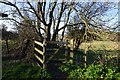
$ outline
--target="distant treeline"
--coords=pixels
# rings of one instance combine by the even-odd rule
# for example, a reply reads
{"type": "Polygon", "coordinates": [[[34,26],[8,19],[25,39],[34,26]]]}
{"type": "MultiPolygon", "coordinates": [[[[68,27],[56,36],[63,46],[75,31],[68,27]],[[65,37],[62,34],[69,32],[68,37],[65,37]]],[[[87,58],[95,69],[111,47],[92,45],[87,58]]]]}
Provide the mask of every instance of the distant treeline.
{"type": "Polygon", "coordinates": [[[103,41],[108,41],[106,40],[115,41],[120,41],[120,32],[115,32],[111,31],[109,32],[105,32],[102,34],[100,34],[102,38],[103,41]]]}
{"type": "MultiPolygon", "coordinates": [[[[101,38],[96,39],[96,40],[101,41],[110,41],[108,40],[115,41],[120,41],[120,32],[116,32],[112,31],[108,32],[109,31],[103,31],[99,34],[101,38]]],[[[13,33],[13,31],[9,31],[2,29],[0,29],[0,34],[2,34],[2,40],[8,39],[9,40],[14,40],[18,39],[19,35],[19,33],[14,31],[13,33]]],[[[89,40],[88,39],[88,41],[89,41],[89,40]]]]}

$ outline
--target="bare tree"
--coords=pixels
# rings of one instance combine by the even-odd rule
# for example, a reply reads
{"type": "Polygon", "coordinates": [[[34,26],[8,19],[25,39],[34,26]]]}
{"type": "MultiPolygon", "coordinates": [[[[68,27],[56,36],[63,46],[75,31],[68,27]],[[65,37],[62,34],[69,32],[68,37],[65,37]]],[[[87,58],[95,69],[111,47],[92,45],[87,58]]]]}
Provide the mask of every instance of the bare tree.
{"type": "Polygon", "coordinates": [[[47,41],[53,40],[51,41],[56,41],[56,37],[57,37],[59,32],[62,31],[63,31],[62,35],[64,38],[64,33],[66,29],[67,26],[75,26],[79,24],[87,30],[89,29],[89,27],[94,30],[97,30],[94,28],[102,28],[103,26],[107,26],[104,24],[112,19],[112,18],[106,21],[104,20],[102,20],[107,11],[112,7],[109,6],[113,5],[111,3],[93,2],[86,2],[88,3],[78,2],[76,3],[72,1],[68,2],[64,2],[64,0],[62,2],[58,2],[52,1],[54,2],[46,1],[46,0],[35,2],[30,2],[27,0],[24,3],[25,8],[17,5],[17,0],[16,1],[15,3],[11,2],[6,0],[7,1],[0,1],[0,3],[7,5],[14,8],[15,12],[17,17],[20,17],[16,19],[13,17],[8,19],[11,20],[21,24],[20,21],[23,20],[21,21],[25,20],[29,22],[29,21],[36,22],[36,18],[39,25],[33,24],[32,25],[33,29],[34,27],[35,29],[43,41],[44,36],[42,34],[43,32],[46,36],[47,41]],[[79,20],[79,21],[74,22],[70,21],[75,15],[77,15],[79,20]],[[26,11],[30,16],[29,18],[24,15],[23,12],[24,11],[26,11]],[[53,34],[51,33],[53,30],[53,34]],[[34,4],[37,3],[36,5],[34,4]],[[19,21],[17,20],[20,19],[19,21]],[[63,24],[62,26],[60,25],[63,24]]]}
{"type": "MultiPolygon", "coordinates": [[[[14,8],[15,11],[16,9],[16,16],[19,16],[20,22],[19,20],[18,22],[18,17],[16,20],[13,16],[13,18],[5,18],[13,21],[14,21],[20,24],[23,24],[20,21],[23,20],[28,20],[30,21],[31,19],[25,16],[22,11],[23,11],[23,10],[28,12],[29,14],[33,14],[36,19],[38,20],[36,21],[42,23],[40,24],[42,25],[35,25],[37,24],[33,25],[32,23],[32,25],[36,30],[40,37],[43,39],[43,36],[41,32],[42,30],[46,35],[47,41],[53,40],[54,41],[55,41],[59,31],[64,30],[65,30],[65,29],[69,24],[68,24],[70,16],[71,15],[74,4],[74,2],[70,1],[72,2],[64,2],[62,1],[61,3],[55,2],[51,2],[45,1],[47,2],[43,1],[45,2],[37,2],[37,5],[32,4],[36,2],[31,2],[27,1],[24,3],[26,6],[27,7],[23,7],[25,8],[21,10],[21,8],[24,8],[22,7],[18,6],[16,1],[16,3],[11,2],[6,0],[7,1],[0,1],[0,3],[7,5],[14,8]],[[65,22],[65,23],[62,27],[61,24],[60,26],[61,22],[65,22]],[[63,19],[65,16],[66,18],[65,20],[63,19]],[[53,36],[51,32],[53,31],[53,36]],[[51,25],[55,24],[54,25],[54,26],[51,25]],[[66,12],[66,16],[65,15],[66,12]],[[36,6],[38,7],[35,7],[36,6]]],[[[70,24],[72,25],[73,25],[75,24],[70,24]]],[[[33,20],[35,21],[37,20],[35,20],[33,20]]]]}
{"type": "Polygon", "coordinates": [[[106,17],[108,11],[112,9],[111,6],[115,5],[113,3],[93,2],[82,3],[82,2],[80,3],[76,3],[76,7],[75,5],[74,10],[76,11],[77,15],[76,15],[70,20],[70,24],[75,23],[81,22],[81,24],[76,24],[78,25],[71,27],[73,28],[68,27],[69,34],[71,34],[71,32],[69,31],[73,30],[72,33],[74,37],[73,39],[75,39],[76,43],[76,48],[78,48],[80,44],[84,41],[90,39],[88,40],[93,39],[100,38],[99,33],[100,31],[101,33],[103,29],[107,29],[105,28],[109,26],[105,23],[109,23],[112,19],[113,21],[114,17],[106,19],[103,17],[106,17]]]}

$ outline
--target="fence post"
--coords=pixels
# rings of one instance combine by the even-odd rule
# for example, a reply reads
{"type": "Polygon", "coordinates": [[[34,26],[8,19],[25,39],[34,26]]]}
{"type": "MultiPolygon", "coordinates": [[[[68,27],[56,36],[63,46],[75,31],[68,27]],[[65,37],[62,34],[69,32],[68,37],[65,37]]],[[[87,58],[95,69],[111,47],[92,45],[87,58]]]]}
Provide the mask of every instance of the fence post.
{"type": "Polygon", "coordinates": [[[87,66],[87,49],[85,49],[84,58],[84,62],[85,60],[84,65],[86,68],[87,66]]]}
{"type": "Polygon", "coordinates": [[[70,63],[73,64],[73,58],[74,54],[73,51],[73,47],[70,47],[70,63]]]}
{"type": "Polygon", "coordinates": [[[45,59],[46,47],[46,39],[44,39],[43,44],[43,68],[44,70],[46,66],[45,59]]]}
{"type": "Polygon", "coordinates": [[[65,42],[67,42],[66,46],[65,55],[65,60],[67,63],[68,57],[68,40],[65,42]]]}

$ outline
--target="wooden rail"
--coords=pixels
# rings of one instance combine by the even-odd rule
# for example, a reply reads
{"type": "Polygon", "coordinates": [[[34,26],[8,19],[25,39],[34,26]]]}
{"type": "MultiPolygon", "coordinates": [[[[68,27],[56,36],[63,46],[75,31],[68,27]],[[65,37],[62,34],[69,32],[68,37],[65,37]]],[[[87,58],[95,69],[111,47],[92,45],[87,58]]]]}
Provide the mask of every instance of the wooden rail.
{"type": "MultiPolygon", "coordinates": [[[[78,53],[72,48],[74,48],[73,46],[68,44],[68,42],[58,42],[52,41],[46,42],[44,41],[43,43],[38,41],[34,41],[35,46],[34,47],[35,53],[34,55],[37,60],[38,61],[40,61],[36,63],[44,68],[48,65],[46,64],[50,64],[49,63],[54,57],[55,59],[55,56],[59,51],[61,49],[57,48],[58,49],[54,48],[51,48],[45,44],[56,44],[61,46],[61,45],[63,46],[64,44],[66,48],[65,53],[66,62],[67,61],[69,60],[71,64],[76,63],[82,64],[83,66],[84,62],[87,66],[87,64],[91,64],[92,63],[88,61],[91,61],[88,59],[91,59],[93,63],[94,62],[95,62],[94,60],[99,61],[100,65],[101,64],[105,63],[106,57],[108,55],[113,55],[110,53],[111,54],[106,53],[102,54],[96,54],[92,56],[92,58],[88,58],[90,57],[88,56],[93,54],[89,54],[86,52],[87,54],[85,55],[84,53],[80,54],[82,52],[79,51],[78,53]],[[51,54],[46,54],[52,51],[55,51],[51,54]],[[86,55],[86,60],[83,61],[83,60],[86,55]],[[79,54],[79,58],[78,55],[76,58],[76,54],[78,54],[79,54]],[[68,47],[70,47],[70,50],[68,50],[68,47]],[[75,55],[74,53],[75,51],[76,53],[75,55]],[[69,55],[68,53],[69,51],[69,55]]],[[[119,60],[118,62],[119,58],[118,57],[117,61],[119,66],[119,60]]],[[[102,52],[102,51],[99,50],[99,52],[103,53],[102,52]]],[[[110,52],[109,50],[108,52],[110,52]]]]}
{"type": "Polygon", "coordinates": [[[43,47],[43,43],[36,41],[34,41],[35,43],[43,47]]]}
{"type": "Polygon", "coordinates": [[[64,42],[54,41],[48,41],[45,43],[57,44],[68,44],[68,42],[64,42]]]}

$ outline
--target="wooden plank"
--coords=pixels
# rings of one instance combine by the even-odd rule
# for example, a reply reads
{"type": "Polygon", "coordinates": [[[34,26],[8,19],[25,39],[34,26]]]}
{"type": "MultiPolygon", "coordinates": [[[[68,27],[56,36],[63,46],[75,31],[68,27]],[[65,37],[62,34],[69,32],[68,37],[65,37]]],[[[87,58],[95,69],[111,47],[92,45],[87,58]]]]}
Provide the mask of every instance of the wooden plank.
{"type": "Polygon", "coordinates": [[[50,41],[46,43],[57,44],[68,44],[68,42],[64,42],[54,41],[50,41]]]}
{"type": "Polygon", "coordinates": [[[49,51],[54,50],[59,50],[57,49],[48,48],[45,50],[49,51]]]}
{"type": "Polygon", "coordinates": [[[34,55],[43,65],[44,61],[42,59],[35,54],[34,55]]]}
{"type": "Polygon", "coordinates": [[[43,47],[43,43],[36,41],[34,41],[35,43],[43,47]]]}
{"type": "Polygon", "coordinates": [[[36,51],[42,55],[45,54],[43,52],[36,48],[35,49],[36,51]]]}

